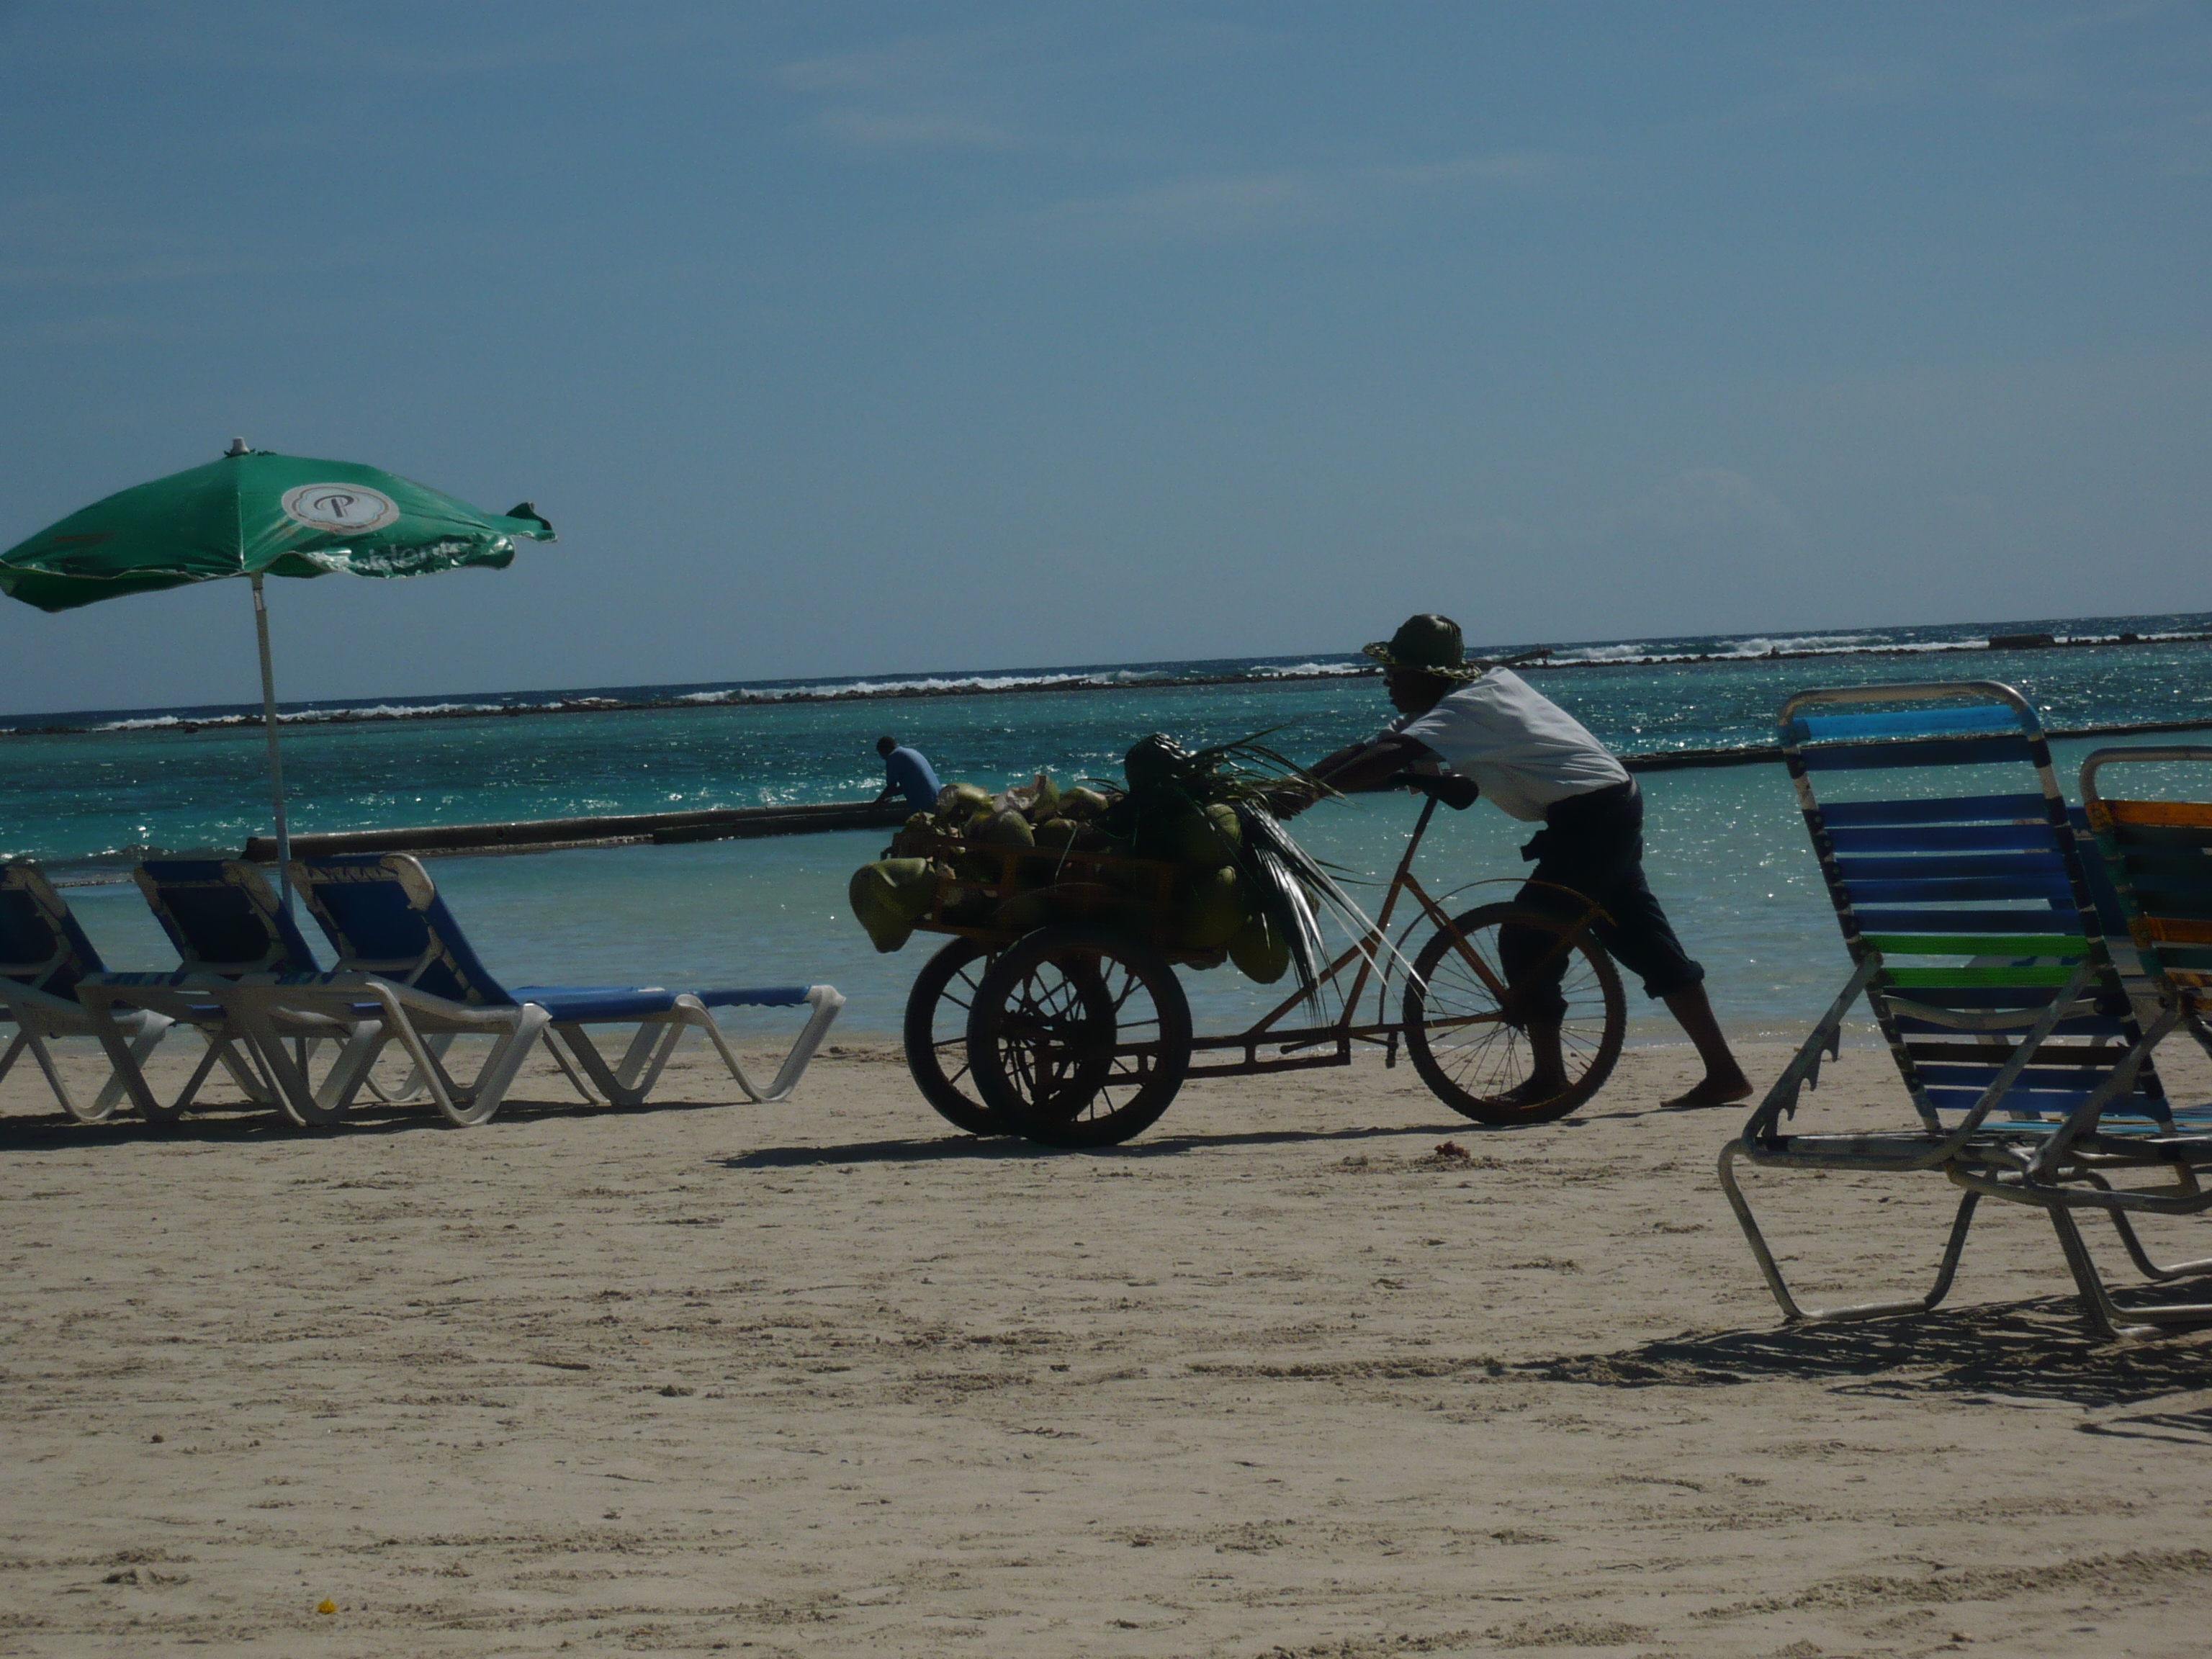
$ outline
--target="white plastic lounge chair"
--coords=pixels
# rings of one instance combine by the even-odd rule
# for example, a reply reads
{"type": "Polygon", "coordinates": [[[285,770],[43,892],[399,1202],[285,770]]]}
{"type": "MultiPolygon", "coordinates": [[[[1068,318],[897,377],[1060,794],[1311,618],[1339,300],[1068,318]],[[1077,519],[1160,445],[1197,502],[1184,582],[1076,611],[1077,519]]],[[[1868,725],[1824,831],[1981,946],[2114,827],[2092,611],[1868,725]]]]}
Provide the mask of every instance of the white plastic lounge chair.
{"type": "Polygon", "coordinates": [[[359,854],[294,863],[293,883],[337,951],[338,967],[326,976],[279,975],[272,984],[243,981],[222,994],[297,1111],[310,1122],[337,1121],[384,1042],[404,1044],[442,1114],[458,1126],[483,1122],[495,1114],[533,1044],[550,1030],[549,1052],[586,1102],[633,1107],[644,1103],[686,1030],[700,1030],[749,1100],[771,1102],[788,1098],[845,1001],[830,985],[675,992],[661,988],[521,986],[508,992],[484,969],[418,860],[404,855],[359,854]],[[750,1079],[714,1019],[714,1009],[737,1006],[807,1007],[811,1017],[770,1084],[763,1090],[750,1079]],[[274,1019],[307,1013],[361,1019],[374,1003],[376,1027],[313,1089],[284,1054],[274,1019]],[[449,1072],[434,1039],[464,1035],[489,1035],[494,1047],[474,1078],[465,1083],[449,1072]],[[621,1059],[609,1063],[586,1031],[601,1024],[637,1028],[621,1059]]]}
{"type": "Polygon", "coordinates": [[[3,1079],[25,1051],[31,1054],[59,1103],[70,1115],[88,1124],[105,1121],[125,1097],[145,1088],[138,1068],[172,1027],[172,1018],[147,1010],[135,1010],[111,1022],[95,1018],[75,994],[82,980],[104,969],[100,959],[63,899],[35,864],[19,860],[0,866],[0,1012],[16,1028],[0,1059],[0,1079],[3,1079]],[[79,1103],[63,1079],[47,1043],[60,1037],[100,1037],[108,1042],[112,1073],[89,1105],[79,1103]]]}
{"type": "MultiPolygon", "coordinates": [[[[258,868],[238,860],[151,860],[134,869],[133,879],[180,956],[180,966],[167,972],[89,973],[77,985],[76,995],[90,1012],[112,1057],[118,1051],[122,1010],[149,1012],[194,1028],[206,1042],[209,1051],[175,1100],[162,1103],[136,1071],[125,1079],[139,1111],[151,1121],[173,1121],[192,1107],[199,1089],[218,1062],[252,1103],[283,1108],[283,1096],[255,1068],[252,1049],[240,1050],[240,1031],[213,992],[217,986],[246,976],[318,970],[313,952],[258,868]]],[[[353,1034],[349,1024],[322,1018],[291,1029],[295,1061],[306,1066],[315,1042],[326,1038],[344,1041],[353,1034]]]]}

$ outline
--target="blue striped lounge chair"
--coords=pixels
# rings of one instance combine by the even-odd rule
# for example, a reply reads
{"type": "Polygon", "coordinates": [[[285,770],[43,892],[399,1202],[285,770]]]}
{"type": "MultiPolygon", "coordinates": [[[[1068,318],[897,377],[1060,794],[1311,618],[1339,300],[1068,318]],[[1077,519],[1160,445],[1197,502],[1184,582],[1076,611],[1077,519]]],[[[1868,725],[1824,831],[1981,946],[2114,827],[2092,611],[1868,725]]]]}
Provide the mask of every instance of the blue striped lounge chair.
{"type": "MultiPolygon", "coordinates": [[[[1948,1294],[1979,1200],[1985,1195],[2039,1203],[2021,1180],[2084,1119],[2170,1133],[2172,1118],[2135,1010],[2106,948],[2088,875],[2035,711],[2015,690],[1992,681],[1820,690],[1790,697],[1780,714],[1782,750],[1854,969],[1841,992],[1720,1160],[1720,1182],[1784,1318],[1796,1323],[1929,1310],[1948,1294]],[[1940,1172],[1963,1190],[1933,1287],[1918,1297],[1809,1310],[1794,1299],[1735,1173],[1739,1162],[1775,1170],[1940,1172]],[[1843,1022],[1863,996],[1896,1064],[1916,1121],[1856,1133],[1790,1133],[1784,1126],[1806,1088],[1816,1087],[1822,1056],[1838,1053],[1843,1022]]],[[[2110,1335],[2115,1328],[2084,1270],[2088,1257],[2066,1208],[2046,1206],[2093,1328],[2110,1335]]]]}
{"type": "Polygon", "coordinates": [[[143,1009],[131,1012],[104,1030],[76,994],[82,980],[105,970],[101,960],[60,894],[34,862],[14,861],[0,866],[0,1015],[14,1024],[15,1032],[0,1057],[0,1079],[4,1079],[25,1052],[30,1053],[61,1107],[72,1116],[88,1124],[105,1121],[137,1085],[143,1089],[139,1066],[170,1030],[171,1018],[143,1009]],[[81,1104],[62,1077],[48,1043],[61,1037],[110,1037],[111,1074],[91,1102],[81,1104]]]}
{"type": "Polygon", "coordinates": [[[404,854],[356,854],[294,863],[293,882],[339,957],[335,971],[321,976],[281,975],[267,985],[242,982],[225,994],[298,1109],[312,1121],[337,1121],[378,1048],[392,1041],[404,1044],[441,1111],[456,1125],[479,1123],[494,1115],[532,1047],[544,1036],[552,1057],[587,1103],[643,1105],[685,1031],[701,1030],[746,1097],[760,1103],[787,1099],[844,1003],[830,985],[675,991],[663,988],[526,986],[507,989],[484,968],[419,860],[404,854]],[[361,1018],[373,1000],[377,1029],[363,1048],[313,1090],[291,1066],[270,1020],[276,1013],[361,1018]],[[714,1018],[716,1008],[742,1006],[808,1008],[808,1023],[765,1089],[750,1080],[714,1018]],[[471,1034],[491,1036],[494,1048],[473,1078],[464,1082],[448,1069],[431,1039],[471,1034]],[[611,1062],[593,1042],[589,1029],[610,1025],[636,1029],[622,1057],[611,1062]]]}
{"type": "MultiPolygon", "coordinates": [[[[163,972],[102,972],[86,975],[76,989],[77,997],[93,1014],[112,1057],[118,1049],[119,1010],[147,1012],[194,1028],[207,1042],[207,1054],[176,1099],[162,1103],[140,1076],[129,1085],[140,1113],[153,1121],[173,1121],[192,1107],[202,1085],[218,1062],[251,1103],[283,1109],[284,1098],[257,1069],[251,1045],[240,1048],[243,1033],[213,993],[215,986],[252,976],[318,971],[314,954],[257,866],[236,860],[169,859],[149,860],[134,868],[133,879],[179,957],[179,967],[163,972]]],[[[342,1043],[354,1034],[347,1023],[321,1018],[293,1029],[295,1058],[303,1066],[315,1042],[328,1037],[342,1043]]]]}

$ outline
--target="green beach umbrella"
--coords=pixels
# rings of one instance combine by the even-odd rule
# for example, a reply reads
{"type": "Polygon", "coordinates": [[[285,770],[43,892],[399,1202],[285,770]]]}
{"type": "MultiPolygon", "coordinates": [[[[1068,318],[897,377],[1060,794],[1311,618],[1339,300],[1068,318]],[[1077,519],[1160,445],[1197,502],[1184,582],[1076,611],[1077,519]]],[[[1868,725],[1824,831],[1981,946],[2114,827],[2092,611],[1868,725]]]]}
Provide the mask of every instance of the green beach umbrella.
{"type": "Polygon", "coordinates": [[[408,576],[471,566],[503,568],[513,561],[517,537],[551,542],[553,527],[526,501],[506,514],[490,514],[447,495],[368,465],[252,451],[236,439],[222,459],[118,492],[79,511],[0,554],[0,592],[47,611],[61,611],[111,598],[222,578],[247,577],[253,593],[281,883],[289,908],[289,846],[264,580],[267,575],[307,578],[338,572],[375,577],[408,576]]]}

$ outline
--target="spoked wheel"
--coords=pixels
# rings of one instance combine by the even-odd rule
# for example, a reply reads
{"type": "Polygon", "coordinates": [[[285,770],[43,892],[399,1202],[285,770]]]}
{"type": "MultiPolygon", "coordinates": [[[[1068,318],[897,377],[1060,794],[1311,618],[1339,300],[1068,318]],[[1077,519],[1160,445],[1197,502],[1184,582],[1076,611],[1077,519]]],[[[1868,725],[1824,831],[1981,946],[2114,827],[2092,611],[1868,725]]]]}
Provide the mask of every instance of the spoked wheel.
{"type": "Polygon", "coordinates": [[[1449,1107],[1477,1121],[1499,1126],[1540,1123],[1561,1118],[1594,1096],[1618,1060],[1626,1030],[1625,1000],[1614,963],[1585,927],[1510,902],[1475,908],[1454,919],[1451,930],[1440,929],[1421,951],[1403,1000],[1407,1051],[1422,1079],[1449,1107]],[[1565,1008],[1558,1030],[1564,1081],[1548,1088],[1536,1082],[1536,1052],[1530,1042],[1529,994],[1510,984],[1501,952],[1501,937],[1508,927],[1515,929],[1522,983],[1547,1001],[1546,988],[1554,987],[1565,1008]]]}
{"type": "Polygon", "coordinates": [[[989,959],[985,947],[971,939],[956,936],[931,957],[916,977],[908,1000],[903,1023],[904,1046],[910,1073],[925,1099],[942,1117],[964,1131],[982,1136],[1006,1133],[976,1093],[967,1056],[968,1018],[989,959]]]}
{"type": "Polygon", "coordinates": [[[1008,949],[982,978],[968,1026],[968,1051],[974,1086],[1000,1123],[1035,1141],[1064,1147],[1119,1144],[1150,1127],[1165,1110],[1185,1078],[1192,1051],[1188,1005],[1171,966],[1153,949],[1110,927],[1070,923],[1039,929],[1008,949]]]}

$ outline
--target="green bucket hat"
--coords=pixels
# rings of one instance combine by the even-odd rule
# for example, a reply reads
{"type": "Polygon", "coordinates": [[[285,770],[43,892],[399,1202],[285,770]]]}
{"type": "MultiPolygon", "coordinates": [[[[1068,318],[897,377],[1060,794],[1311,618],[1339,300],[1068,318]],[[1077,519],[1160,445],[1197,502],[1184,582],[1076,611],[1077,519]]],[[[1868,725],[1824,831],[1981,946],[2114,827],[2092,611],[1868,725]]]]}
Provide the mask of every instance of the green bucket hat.
{"type": "Polygon", "coordinates": [[[1433,612],[1411,617],[1388,641],[1376,641],[1363,647],[1363,653],[1388,667],[1415,671],[1459,681],[1471,681],[1480,677],[1484,665],[1467,661],[1461,628],[1455,621],[1433,612]]]}

